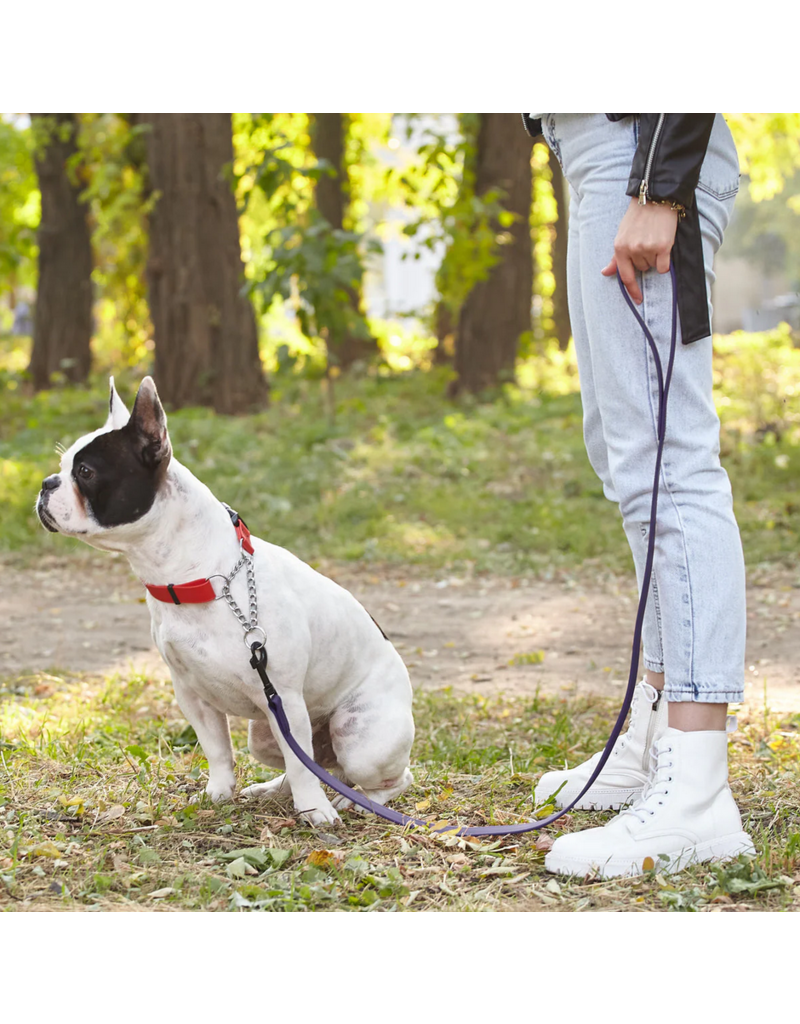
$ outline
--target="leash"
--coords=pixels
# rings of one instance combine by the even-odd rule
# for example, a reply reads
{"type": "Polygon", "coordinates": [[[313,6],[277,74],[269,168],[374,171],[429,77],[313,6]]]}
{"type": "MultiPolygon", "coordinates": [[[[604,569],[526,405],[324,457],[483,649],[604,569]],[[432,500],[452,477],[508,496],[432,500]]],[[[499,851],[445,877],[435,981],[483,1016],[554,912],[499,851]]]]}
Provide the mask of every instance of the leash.
{"type": "MultiPolygon", "coordinates": [[[[667,370],[664,374],[657,347],[651,332],[628,294],[618,272],[617,277],[622,295],[642,328],[654,360],[658,382],[657,449],[651,503],[648,544],[642,586],[634,628],[629,678],[622,706],[599,761],[585,786],[572,802],[560,810],[540,820],[512,825],[465,827],[454,824],[431,823],[422,819],[407,815],[372,801],[319,766],[294,738],[280,696],[269,678],[267,667],[266,633],[258,623],[257,597],[251,547],[242,536],[242,557],[226,581],[220,596],[230,607],[243,629],[245,645],[251,653],[250,665],[259,675],[270,710],[285,741],[296,757],[322,782],[360,807],[388,821],[405,827],[426,828],[436,834],[448,834],[465,837],[484,837],[518,835],[547,827],[569,812],[592,786],[606,764],[626,720],[638,680],[639,656],[645,612],[652,574],[655,545],[659,484],[666,429],[667,404],[677,344],[678,307],[676,273],[671,261],[670,271],[672,282],[672,322],[670,348],[667,370]],[[242,565],[246,565],[249,605],[249,615],[245,615],[230,594],[230,581],[242,565]],[[260,633],[263,639],[250,641],[254,633],[260,633]]],[[[228,510],[239,533],[241,520],[234,511],[228,510]]],[[[173,595],[159,599],[174,600],[173,595]]]]}

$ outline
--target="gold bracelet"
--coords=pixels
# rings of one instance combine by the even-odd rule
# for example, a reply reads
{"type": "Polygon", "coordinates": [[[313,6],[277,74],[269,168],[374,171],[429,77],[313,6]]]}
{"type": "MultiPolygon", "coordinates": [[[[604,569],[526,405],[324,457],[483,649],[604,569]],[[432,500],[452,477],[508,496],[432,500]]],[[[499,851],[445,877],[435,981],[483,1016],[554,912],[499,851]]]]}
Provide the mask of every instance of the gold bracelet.
{"type": "Polygon", "coordinates": [[[647,201],[653,204],[666,206],[678,213],[679,219],[685,218],[686,214],[686,209],[684,205],[680,203],[666,199],[654,199],[648,197],[647,201]]]}

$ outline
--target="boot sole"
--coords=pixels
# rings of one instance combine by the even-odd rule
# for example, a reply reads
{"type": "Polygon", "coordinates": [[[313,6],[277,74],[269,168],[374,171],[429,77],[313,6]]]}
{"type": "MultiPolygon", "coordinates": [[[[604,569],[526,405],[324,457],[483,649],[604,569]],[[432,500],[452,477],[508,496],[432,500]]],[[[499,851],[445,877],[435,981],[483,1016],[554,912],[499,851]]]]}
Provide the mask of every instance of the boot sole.
{"type": "Polygon", "coordinates": [[[545,868],[552,873],[584,877],[588,875],[604,878],[637,876],[647,872],[642,863],[647,859],[653,860],[655,869],[663,873],[675,873],[695,864],[711,861],[722,861],[732,859],[742,854],[755,857],[755,848],[749,836],[743,831],[701,843],[665,857],[659,855],[655,858],[648,856],[635,860],[611,857],[601,865],[582,860],[556,855],[552,851],[545,857],[545,868]]]}

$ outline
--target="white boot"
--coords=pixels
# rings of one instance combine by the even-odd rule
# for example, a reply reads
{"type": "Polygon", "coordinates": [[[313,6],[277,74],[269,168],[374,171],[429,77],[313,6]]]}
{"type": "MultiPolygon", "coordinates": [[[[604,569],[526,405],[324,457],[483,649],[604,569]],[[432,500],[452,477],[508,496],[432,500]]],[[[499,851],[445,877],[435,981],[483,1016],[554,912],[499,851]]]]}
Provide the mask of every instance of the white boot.
{"type": "Polygon", "coordinates": [[[558,837],[545,860],[545,868],[556,873],[583,876],[597,873],[600,877],[631,876],[653,868],[663,872],[677,871],[694,863],[732,858],[742,853],[755,855],[752,839],[742,830],[741,819],[728,785],[727,734],[723,731],[684,732],[669,727],[653,749],[654,769],[642,799],[604,826],[558,837]]]}
{"type": "MultiPolygon", "coordinates": [[[[619,809],[641,797],[650,770],[650,751],[653,743],[662,736],[667,727],[667,701],[662,699],[661,692],[643,680],[636,687],[631,707],[631,715],[627,731],[619,737],[602,771],[590,789],[576,805],[576,809],[591,810],[619,809]]],[[[601,755],[597,753],[590,759],[572,769],[547,772],[542,776],[535,790],[535,802],[537,806],[542,804],[563,785],[553,801],[558,809],[569,805],[589,779],[601,755]]]]}

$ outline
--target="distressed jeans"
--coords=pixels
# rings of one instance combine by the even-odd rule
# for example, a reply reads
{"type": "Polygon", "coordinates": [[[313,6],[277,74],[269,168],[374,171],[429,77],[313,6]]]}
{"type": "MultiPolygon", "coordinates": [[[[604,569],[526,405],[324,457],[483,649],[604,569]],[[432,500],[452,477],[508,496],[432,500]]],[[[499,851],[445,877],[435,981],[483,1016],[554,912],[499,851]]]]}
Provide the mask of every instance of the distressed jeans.
{"type": "MultiPolygon", "coordinates": [[[[617,279],[600,274],[612,258],[615,234],[631,200],[625,193],[638,138],[638,120],[634,115],[613,124],[602,114],[543,114],[544,139],[559,160],[570,187],[568,259],[568,299],[580,378],[586,451],[609,499],[618,503],[640,584],[645,562],[657,441],[658,386],[654,361],[643,332],[621,294],[617,279]]],[[[649,670],[665,673],[665,696],[669,701],[736,702],[743,699],[746,618],[744,563],[729,480],[719,461],[719,422],[712,396],[712,341],[710,337],[682,346],[679,336],[667,415],[667,430],[660,483],[654,570],[644,626],[644,663],[649,670]]],[[[722,241],[738,187],[739,171],[735,145],[723,117],[717,114],[695,197],[701,222],[707,293],[713,281],[713,258],[722,241]]],[[[671,334],[672,276],[651,270],[638,276],[644,299],[639,309],[654,337],[663,366],[667,365],[671,334]]]]}

